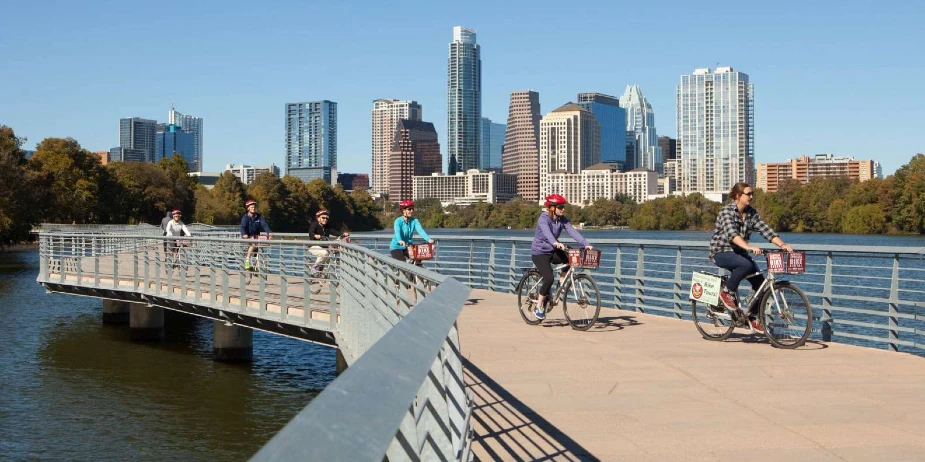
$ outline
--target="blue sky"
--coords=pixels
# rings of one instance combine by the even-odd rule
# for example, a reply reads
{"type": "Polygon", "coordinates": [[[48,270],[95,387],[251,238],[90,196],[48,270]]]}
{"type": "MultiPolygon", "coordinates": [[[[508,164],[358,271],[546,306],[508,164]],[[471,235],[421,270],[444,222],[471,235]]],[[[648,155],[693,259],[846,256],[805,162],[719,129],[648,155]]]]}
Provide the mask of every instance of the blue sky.
{"type": "Polygon", "coordinates": [[[50,1],[6,2],[0,7],[0,121],[28,139],[27,150],[46,137],[73,137],[89,150],[106,150],[118,144],[118,118],[135,116],[165,121],[172,103],[181,112],[204,118],[204,167],[217,172],[227,163],[284,164],[284,103],[328,99],[338,102],[338,160],[340,172],[370,172],[371,101],[378,98],[415,99],[424,106],[424,120],[434,123],[445,147],[446,117],[446,56],[454,25],[477,29],[483,63],[483,115],[505,124],[510,91],[538,90],[544,114],[590,90],[620,96],[628,84],[639,84],[655,110],[659,135],[676,136],[676,91],[680,76],[701,67],[731,66],[749,75],[756,88],[756,161],[781,161],[803,154],[828,153],[880,160],[887,175],[925,149],[925,62],[922,2],[843,1],[822,7],[822,2],[691,2],[534,1],[422,2],[204,1],[192,2],[50,1]]]}

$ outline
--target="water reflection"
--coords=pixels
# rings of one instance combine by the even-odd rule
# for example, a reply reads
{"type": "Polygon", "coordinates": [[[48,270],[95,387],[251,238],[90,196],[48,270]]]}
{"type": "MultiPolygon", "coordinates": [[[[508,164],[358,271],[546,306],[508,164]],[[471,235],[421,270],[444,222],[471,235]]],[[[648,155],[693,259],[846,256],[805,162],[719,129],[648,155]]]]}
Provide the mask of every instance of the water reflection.
{"type": "Polygon", "coordinates": [[[37,252],[0,253],[0,339],[0,415],[0,454],[15,459],[43,458],[69,460],[240,460],[252,455],[334,377],[334,352],[328,348],[256,331],[254,337],[254,363],[245,365],[216,363],[211,358],[212,321],[167,311],[165,341],[156,344],[130,342],[128,328],[100,325],[101,301],[93,298],[48,294],[36,282],[37,252]]]}

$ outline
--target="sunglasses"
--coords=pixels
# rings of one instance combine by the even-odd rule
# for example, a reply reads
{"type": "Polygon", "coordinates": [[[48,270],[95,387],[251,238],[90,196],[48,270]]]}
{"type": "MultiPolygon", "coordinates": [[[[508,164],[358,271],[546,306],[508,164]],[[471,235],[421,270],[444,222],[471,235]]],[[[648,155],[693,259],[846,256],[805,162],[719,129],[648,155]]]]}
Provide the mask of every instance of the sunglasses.
{"type": "Polygon", "coordinates": [[[565,206],[563,205],[556,205],[555,208],[560,210],[564,210],[565,206]]]}
{"type": "Polygon", "coordinates": [[[754,195],[754,194],[753,190],[752,192],[743,193],[743,194],[748,196],[750,197],[754,195]]]}
{"type": "Polygon", "coordinates": [[[414,211],[414,208],[406,208],[402,210],[410,211],[414,211]]]}

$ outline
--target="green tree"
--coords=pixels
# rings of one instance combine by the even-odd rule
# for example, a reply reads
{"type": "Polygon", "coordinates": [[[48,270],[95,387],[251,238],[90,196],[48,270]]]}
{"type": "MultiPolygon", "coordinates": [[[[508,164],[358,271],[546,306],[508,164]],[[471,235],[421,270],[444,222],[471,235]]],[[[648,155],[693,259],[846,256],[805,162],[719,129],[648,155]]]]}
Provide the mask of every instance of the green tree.
{"type": "Polygon", "coordinates": [[[104,206],[108,197],[101,197],[101,184],[108,182],[108,172],[102,167],[99,157],[82,148],[77,141],[71,138],[47,138],[37,145],[35,154],[29,159],[28,166],[35,173],[39,187],[44,193],[41,203],[44,207],[44,218],[48,221],[62,223],[101,223],[101,217],[108,215],[108,208],[104,206]]]}
{"type": "Polygon", "coordinates": [[[275,230],[282,232],[299,232],[295,224],[288,221],[290,216],[285,209],[289,193],[282,180],[273,173],[266,172],[256,176],[254,180],[247,188],[247,196],[258,201],[258,205],[260,212],[267,220],[275,230]]]}
{"type": "Polygon", "coordinates": [[[39,220],[39,205],[40,197],[37,193],[32,174],[26,169],[27,162],[21,149],[23,139],[17,138],[12,128],[0,124],[0,248],[15,243],[29,239],[31,229],[39,220]]]}
{"type": "Polygon", "coordinates": [[[157,164],[166,174],[170,181],[172,186],[170,203],[173,208],[180,209],[185,216],[194,216],[196,203],[195,194],[199,183],[197,178],[189,176],[187,161],[181,155],[174,153],[173,157],[161,159],[157,164]]]}
{"type": "Polygon", "coordinates": [[[893,176],[892,193],[895,203],[892,218],[893,223],[901,232],[925,233],[925,154],[919,153],[911,159],[909,163],[900,167],[893,176]]]}
{"type": "Polygon", "coordinates": [[[847,210],[843,215],[841,232],[856,234],[864,234],[881,233],[885,231],[886,227],[886,218],[880,206],[873,204],[855,206],[847,210]]]}
{"type": "Polygon", "coordinates": [[[227,171],[220,175],[213,189],[206,195],[200,191],[197,195],[196,213],[194,215],[196,221],[209,224],[224,225],[239,224],[244,211],[245,193],[245,187],[238,177],[227,171]]]}
{"type": "Polygon", "coordinates": [[[113,206],[110,211],[110,221],[114,223],[146,223],[159,224],[166,211],[174,208],[174,193],[173,183],[164,170],[150,163],[132,162],[115,162],[105,166],[113,181],[108,185],[104,195],[112,198],[113,206]]]}
{"type": "Polygon", "coordinates": [[[350,230],[361,231],[366,231],[382,229],[383,227],[379,220],[379,209],[367,190],[363,189],[356,189],[350,192],[350,199],[354,213],[352,219],[348,225],[350,230]]]}

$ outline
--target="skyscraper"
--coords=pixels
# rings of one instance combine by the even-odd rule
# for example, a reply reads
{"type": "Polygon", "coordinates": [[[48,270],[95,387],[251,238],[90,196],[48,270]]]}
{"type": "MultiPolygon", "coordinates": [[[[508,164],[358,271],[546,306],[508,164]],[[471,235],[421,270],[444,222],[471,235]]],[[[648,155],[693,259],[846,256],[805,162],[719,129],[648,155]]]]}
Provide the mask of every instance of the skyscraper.
{"type": "Polygon", "coordinates": [[[336,183],[337,151],[337,103],[326,100],[313,102],[291,103],[286,105],[286,174],[294,176],[305,182],[320,178],[332,185],[336,183]]]}
{"type": "Polygon", "coordinates": [[[113,161],[133,162],[155,162],[155,137],[157,122],[153,120],[138,118],[120,118],[120,137],[119,148],[111,150],[112,158],[113,161]]]}
{"type": "Polygon", "coordinates": [[[592,112],[601,126],[601,161],[607,163],[621,163],[625,165],[626,157],[625,147],[626,143],[626,110],[620,107],[620,101],[615,97],[599,93],[578,93],[578,105],[592,112]]]}
{"type": "Polygon", "coordinates": [[[372,191],[380,193],[388,193],[390,184],[390,156],[398,121],[402,119],[416,121],[422,121],[422,107],[415,101],[388,99],[379,99],[374,101],[372,113],[372,191]]]}
{"type": "Polygon", "coordinates": [[[193,172],[198,171],[196,162],[194,158],[195,146],[195,138],[193,133],[183,131],[178,125],[170,124],[163,126],[163,124],[157,124],[164,127],[158,129],[155,135],[155,147],[154,162],[158,162],[164,158],[171,159],[174,153],[181,155],[186,160],[188,171],[193,172]]]}
{"type": "Polygon", "coordinates": [[[172,107],[169,112],[168,124],[178,125],[181,131],[192,135],[193,139],[193,151],[191,154],[190,171],[201,171],[202,167],[203,143],[202,131],[203,127],[203,119],[189,115],[185,115],[177,111],[172,107]]]}
{"type": "Polygon", "coordinates": [[[506,125],[492,122],[491,119],[483,117],[481,120],[480,134],[481,138],[480,157],[480,168],[483,170],[491,170],[500,171],[502,166],[501,155],[505,138],[506,125]]]}
{"type": "Polygon", "coordinates": [[[667,162],[676,158],[676,139],[671,138],[666,136],[658,136],[658,144],[662,151],[663,161],[667,162]]]}
{"type": "Polygon", "coordinates": [[[454,36],[453,40],[449,45],[449,53],[447,71],[447,98],[448,124],[447,133],[448,173],[452,174],[474,168],[479,168],[480,155],[481,83],[481,71],[480,48],[476,41],[476,31],[457,25],[453,30],[454,36]]]}
{"type": "Polygon", "coordinates": [[[516,175],[517,193],[522,200],[534,202],[539,199],[539,137],[541,116],[539,98],[538,93],[533,91],[519,91],[511,93],[506,132],[502,153],[502,172],[516,175]]]}
{"type": "Polygon", "coordinates": [[[413,176],[429,175],[433,173],[440,173],[442,161],[436,130],[431,122],[405,120],[399,121],[396,127],[390,160],[390,200],[398,201],[412,198],[413,176]]]}
{"type": "Polygon", "coordinates": [[[658,145],[653,111],[651,106],[642,93],[638,85],[628,85],[624,94],[620,98],[620,106],[626,110],[626,130],[635,133],[636,143],[635,158],[633,164],[634,168],[644,168],[662,173],[662,165],[663,161],[661,151],[658,145]]]}
{"type": "Polygon", "coordinates": [[[690,75],[682,75],[677,96],[677,120],[678,134],[677,143],[679,190],[685,192],[720,193],[728,192],[735,183],[742,182],[754,183],[754,110],[753,101],[754,89],[747,74],[735,71],[730,67],[719,67],[714,72],[707,68],[697,69],[690,75]]]}
{"type": "Polygon", "coordinates": [[[574,103],[567,103],[543,117],[540,123],[539,177],[540,181],[539,197],[543,197],[550,192],[549,173],[559,173],[578,174],[584,169],[601,162],[600,136],[600,125],[590,111],[574,103]]]}

